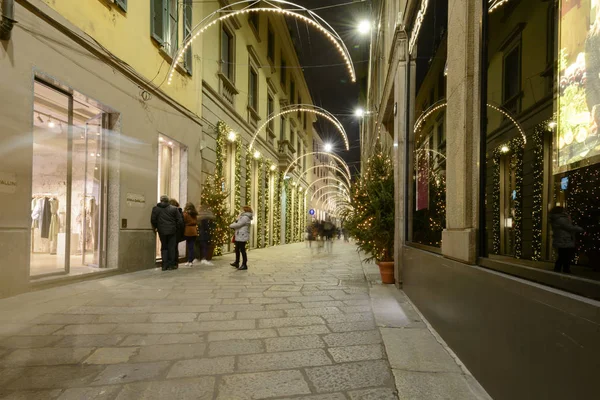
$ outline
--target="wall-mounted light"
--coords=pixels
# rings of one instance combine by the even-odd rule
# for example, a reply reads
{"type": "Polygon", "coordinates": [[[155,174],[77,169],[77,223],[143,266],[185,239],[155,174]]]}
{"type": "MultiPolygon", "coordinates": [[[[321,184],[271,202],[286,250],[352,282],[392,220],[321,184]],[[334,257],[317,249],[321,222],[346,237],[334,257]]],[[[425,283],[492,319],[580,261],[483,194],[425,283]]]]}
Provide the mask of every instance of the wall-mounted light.
{"type": "Polygon", "coordinates": [[[258,150],[254,152],[254,157],[255,159],[259,159],[261,155],[259,151],[258,150]]]}
{"type": "Polygon", "coordinates": [[[504,145],[503,145],[500,150],[501,150],[502,153],[508,153],[510,149],[509,148],[508,146],[504,145]]]}
{"type": "Polygon", "coordinates": [[[556,128],[557,124],[555,121],[552,121],[548,123],[548,128],[552,130],[556,128]]]}
{"type": "Polygon", "coordinates": [[[371,30],[371,22],[367,20],[364,20],[360,21],[357,27],[358,32],[363,35],[364,35],[368,34],[371,30]]]}
{"type": "Polygon", "coordinates": [[[274,165],[271,165],[270,169],[271,171],[275,171],[276,169],[276,165],[272,164],[274,165]]]}
{"type": "Polygon", "coordinates": [[[159,137],[159,142],[163,142],[165,140],[161,137],[159,137]]]}
{"type": "Polygon", "coordinates": [[[333,148],[332,144],[328,143],[324,145],[324,150],[327,152],[331,152],[333,148]]]}
{"type": "Polygon", "coordinates": [[[234,131],[230,131],[228,135],[228,139],[230,142],[234,142],[236,140],[236,136],[237,136],[235,132],[234,131]]]}
{"type": "Polygon", "coordinates": [[[50,118],[48,121],[48,127],[50,128],[54,128],[56,125],[54,121],[50,118]]]}

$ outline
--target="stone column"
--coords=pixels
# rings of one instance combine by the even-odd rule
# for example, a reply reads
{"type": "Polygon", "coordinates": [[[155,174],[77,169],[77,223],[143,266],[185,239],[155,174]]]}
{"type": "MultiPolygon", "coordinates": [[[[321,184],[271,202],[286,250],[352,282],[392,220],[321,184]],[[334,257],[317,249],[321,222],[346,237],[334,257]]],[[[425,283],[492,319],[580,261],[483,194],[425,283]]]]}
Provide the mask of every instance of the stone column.
{"type": "Polygon", "coordinates": [[[406,230],[405,201],[407,193],[405,191],[407,161],[406,158],[406,133],[407,119],[410,116],[407,101],[407,75],[409,66],[407,59],[407,39],[406,34],[401,33],[396,44],[396,50],[398,66],[395,76],[394,91],[391,95],[394,96],[394,140],[393,153],[395,193],[395,244],[394,249],[395,271],[395,277],[397,285],[401,287],[402,283],[403,247],[406,239],[405,234],[406,230]]]}
{"type": "Polygon", "coordinates": [[[447,127],[446,227],[442,236],[442,253],[446,257],[473,264],[477,256],[478,186],[480,95],[479,81],[480,73],[480,36],[481,2],[470,0],[450,0],[448,20],[448,43],[447,58],[448,62],[446,127],[447,127]]]}

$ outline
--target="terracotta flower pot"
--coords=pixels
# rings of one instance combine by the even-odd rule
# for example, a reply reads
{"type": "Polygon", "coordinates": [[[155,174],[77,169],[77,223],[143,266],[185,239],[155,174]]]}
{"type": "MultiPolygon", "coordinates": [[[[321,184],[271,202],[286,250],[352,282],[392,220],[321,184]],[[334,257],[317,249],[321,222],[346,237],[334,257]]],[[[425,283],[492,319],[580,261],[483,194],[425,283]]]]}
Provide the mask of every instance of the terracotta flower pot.
{"type": "Polygon", "coordinates": [[[383,284],[393,284],[395,283],[394,276],[394,262],[392,261],[380,261],[376,264],[378,264],[383,284]]]}

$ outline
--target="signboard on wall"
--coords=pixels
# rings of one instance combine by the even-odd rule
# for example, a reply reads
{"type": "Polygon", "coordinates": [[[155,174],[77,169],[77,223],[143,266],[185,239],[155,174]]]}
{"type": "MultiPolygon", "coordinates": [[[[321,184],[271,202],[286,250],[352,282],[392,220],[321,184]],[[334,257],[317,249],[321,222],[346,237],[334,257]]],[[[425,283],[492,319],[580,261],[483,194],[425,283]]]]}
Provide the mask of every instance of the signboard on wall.
{"type": "Polygon", "coordinates": [[[555,135],[555,144],[556,152],[554,173],[559,173],[577,167],[594,163],[600,161],[600,82],[600,0],[561,0],[559,50],[558,124],[555,135]]]}
{"type": "Polygon", "coordinates": [[[17,181],[16,174],[12,173],[0,172],[0,193],[7,193],[11,194],[16,192],[17,186],[17,181]]]}
{"type": "Polygon", "coordinates": [[[145,207],[146,203],[145,196],[141,194],[131,193],[127,193],[126,196],[126,202],[129,207],[141,208],[145,207]]]}

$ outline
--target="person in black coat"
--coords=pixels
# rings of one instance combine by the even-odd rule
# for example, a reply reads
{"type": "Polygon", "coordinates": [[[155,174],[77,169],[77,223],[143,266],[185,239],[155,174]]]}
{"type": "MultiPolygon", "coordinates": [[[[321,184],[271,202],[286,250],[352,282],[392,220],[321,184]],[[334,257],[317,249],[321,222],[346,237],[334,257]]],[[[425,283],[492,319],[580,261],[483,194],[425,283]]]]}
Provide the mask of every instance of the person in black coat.
{"type": "Polygon", "coordinates": [[[211,233],[213,221],[216,218],[210,208],[205,205],[201,205],[197,218],[198,220],[198,237],[197,239],[200,249],[199,253],[201,258],[201,264],[210,265],[214,265],[209,259],[209,250],[210,242],[212,238],[211,233]]]}
{"type": "Polygon", "coordinates": [[[161,243],[161,255],[163,264],[162,269],[164,270],[177,269],[177,236],[179,231],[183,229],[184,225],[182,215],[177,208],[169,204],[169,200],[168,196],[161,196],[160,201],[152,210],[151,223],[154,230],[158,233],[161,243]]]}
{"type": "Polygon", "coordinates": [[[549,217],[553,233],[553,247],[555,247],[558,255],[555,265],[554,271],[558,272],[571,273],[570,266],[576,253],[576,238],[574,234],[584,232],[584,229],[574,224],[569,216],[563,207],[557,206],[550,211],[549,217]]]}

